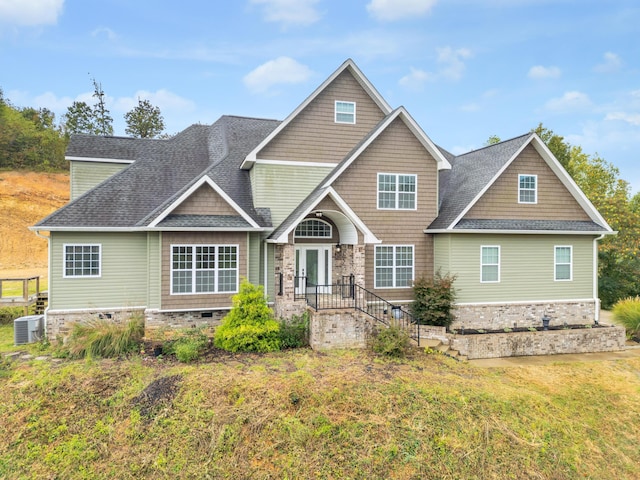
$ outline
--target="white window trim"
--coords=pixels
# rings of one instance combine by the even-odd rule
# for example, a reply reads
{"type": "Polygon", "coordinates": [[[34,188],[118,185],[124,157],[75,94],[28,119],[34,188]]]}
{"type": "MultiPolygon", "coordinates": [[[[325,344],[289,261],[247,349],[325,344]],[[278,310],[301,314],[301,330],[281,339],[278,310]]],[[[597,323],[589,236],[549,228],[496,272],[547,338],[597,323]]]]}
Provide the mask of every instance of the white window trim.
{"type": "Polygon", "coordinates": [[[376,206],[378,210],[405,211],[416,211],[418,203],[418,178],[417,174],[403,173],[399,173],[377,172],[376,193],[376,206]],[[380,208],[380,175],[391,175],[396,177],[395,203],[396,207],[392,208],[380,208]],[[398,188],[399,176],[409,176],[414,177],[415,181],[414,204],[414,208],[399,208],[399,198],[400,192],[398,188]]]}
{"type": "Polygon", "coordinates": [[[554,281],[559,282],[566,282],[573,281],[573,245],[554,245],[554,281]],[[557,260],[557,252],[558,248],[568,248],[570,253],[569,266],[569,279],[559,279],[558,276],[557,269],[558,265],[566,265],[566,263],[559,264],[557,260]]]}
{"type": "Polygon", "coordinates": [[[337,100],[336,100],[334,104],[334,121],[335,123],[344,124],[356,124],[356,102],[351,101],[337,100]],[[338,113],[346,113],[344,112],[338,112],[338,106],[339,102],[341,104],[352,104],[354,109],[353,116],[353,121],[351,122],[339,121],[338,118],[338,113]]]}
{"type": "Polygon", "coordinates": [[[501,279],[501,249],[500,245],[481,245],[480,250],[480,283],[500,283],[501,279]],[[483,248],[498,248],[498,260],[497,265],[498,269],[498,276],[497,280],[483,280],[483,266],[495,266],[496,264],[483,264],[483,248]]]}
{"type": "MultiPolygon", "coordinates": [[[[413,283],[415,280],[415,245],[395,245],[384,244],[380,245],[376,245],[374,249],[374,289],[403,289],[412,288],[412,286],[396,286],[397,283],[396,278],[396,270],[398,267],[396,264],[396,248],[408,247],[411,248],[412,255],[411,278],[413,283]],[[393,247],[393,260],[392,271],[393,277],[392,286],[378,286],[377,266],[376,263],[378,249],[381,247],[393,247]]],[[[383,268],[389,268],[388,266],[383,268]]]]}
{"type": "MultiPolygon", "coordinates": [[[[195,295],[231,295],[239,292],[240,253],[239,244],[171,244],[169,252],[170,270],[169,289],[170,295],[174,296],[195,295]],[[213,270],[215,273],[215,283],[216,289],[212,292],[195,292],[196,280],[196,272],[199,270],[195,268],[195,247],[216,247],[216,267],[213,269],[203,269],[209,271],[213,270]],[[173,292],[173,285],[174,271],[173,262],[173,251],[174,247],[188,247],[193,249],[192,254],[193,257],[192,261],[193,265],[191,269],[192,279],[192,292],[173,292]],[[236,279],[234,291],[218,291],[218,266],[219,247],[235,247],[236,251],[236,279]]],[[[181,268],[177,271],[184,271],[181,268]]],[[[222,269],[225,270],[232,270],[230,269],[222,269]]]]}
{"type": "Polygon", "coordinates": [[[333,236],[333,230],[332,225],[328,222],[322,219],[318,218],[305,218],[298,224],[294,230],[294,238],[307,239],[331,239],[333,236]],[[303,223],[310,221],[316,221],[325,224],[329,227],[329,236],[322,236],[314,235],[310,236],[298,235],[295,233],[298,227],[303,223]]]}
{"type": "Polygon", "coordinates": [[[63,278],[73,278],[77,279],[84,278],[101,278],[102,272],[102,244],[94,243],[68,243],[63,245],[63,249],[62,253],[63,259],[62,268],[63,266],[63,278]],[[98,266],[99,275],[66,275],[67,267],[66,251],[67,247],[98,247],[98,259],[99,263],[98,266]]]}
{"type": "Polygon", "coordinates": [[[529,204],[533,205],[538,203],[538,174],[518,174],[518,204],[529,204]],[[535,189],[521,189],[521,181],[522,177],[533,177],[535,180],[535,189]],[[533,202],[529,202],[521,201],[521,194],[522,190],[527,191],[533,190],[535,198],[533,202]]]}

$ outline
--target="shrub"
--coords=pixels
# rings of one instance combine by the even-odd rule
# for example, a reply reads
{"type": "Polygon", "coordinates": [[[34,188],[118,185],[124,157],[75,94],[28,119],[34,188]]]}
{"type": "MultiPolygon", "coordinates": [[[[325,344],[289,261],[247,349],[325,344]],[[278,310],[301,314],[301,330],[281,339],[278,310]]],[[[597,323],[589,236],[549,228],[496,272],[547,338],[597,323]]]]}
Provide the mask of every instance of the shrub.
{"type": "Polygon", "coordinates": [[[279,336],[281,349],[294,348],[300,348],[309,345],[309,316],[308,312],[304,312],[301,316],[294,315],[290,320],[282,320],[279,322],[280,326],[279,336]]]}
{"type": "Polygon", "coordinates": [[[411,310],[418,323],[429,325],[442,326],[449,327],[453,321],[453,316],[452,311],[454,307],[455,291],[453,284],[456,277],[449,274],[442,276],[438,271],[433,278],[420,277],[414,284],[414,301],[411,305],[411,310]]]}
{"type": "Polygon", "coordinates": [[[109,358],[122,356],[139,350],[144,331],[144,320],[139,314],[130,318],[128,322],[123,324],[115,323],[111,320],[99,319],[73,325],[68,343],[63,347],[72,358],[97,357],[109,358]]]}
{"type": "Polygon", "coordinates": [[[14,320],[24,315],[24,311],[22,307],[2,307],[0,310],[0,325],[12,324],[14,320]]]}
{"type": "Polygon", "coordinates": [[[197,329],[192,329],[184,330],[179,338],[168,343],[163,346],[164,353],[169,354],[174,354],[179,361],[187,363],[197,360],[203,356],[210,340],[201,328],[197,329]]]}
{"type": "Polygon", "coordinates": [[[407,332],[403,329],[397,326],[390,326],[390,327],[377,330],[372,334],[369,340],[369,348],[374,352],[378,354],[399,358],[405,357],[410,348],[410,338],[407,332]]]}
{"type": "Polygon", "coordinates": [[[613,306],[612,311],[614,318],[625,327],[626,331],[629,336],[640,336],[640,296],[629,297],[619,301],[613,306]]]}
{"type": "Polygon", "coordinates": [[[239,293],[232,297],[233,307],[227,316],[222,320],[222,324],[215,330],[214,341],[216,347],[233,352],[244,351],[265,352],[279,350],[280,346],[279,330],[280,326],[274,318],[271,310],[268,306],[261,286],[253,285],[245,279],[241,282],[239,293]]]}

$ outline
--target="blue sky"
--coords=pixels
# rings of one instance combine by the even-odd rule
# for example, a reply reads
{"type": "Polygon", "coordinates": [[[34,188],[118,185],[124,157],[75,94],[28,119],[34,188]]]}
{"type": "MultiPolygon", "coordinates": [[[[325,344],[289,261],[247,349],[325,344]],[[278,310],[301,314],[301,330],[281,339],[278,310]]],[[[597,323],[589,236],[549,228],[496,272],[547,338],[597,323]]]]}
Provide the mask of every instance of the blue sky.
{"type": "Polygon", "coordinates": [[[640,191],[640,4],[637,0],[186,0],[177,3],[161,0],[0,0],[0,87],[15,106],[49,107],[60,117],[74,100],[91,100],[91,77],[102,83],[117,135],[125,135],[123,115],[143,97],[161,108],[169,134],[195,123],[212,123],[223,114],[283,119],[347,58],[352,58],[393,108],[403,104],[433,141],[455,154],[482,147],[492,134],[507,139],[529,131],[541,123],[589,154],[597,154],[617,166],[634,193],[640,191]]]}

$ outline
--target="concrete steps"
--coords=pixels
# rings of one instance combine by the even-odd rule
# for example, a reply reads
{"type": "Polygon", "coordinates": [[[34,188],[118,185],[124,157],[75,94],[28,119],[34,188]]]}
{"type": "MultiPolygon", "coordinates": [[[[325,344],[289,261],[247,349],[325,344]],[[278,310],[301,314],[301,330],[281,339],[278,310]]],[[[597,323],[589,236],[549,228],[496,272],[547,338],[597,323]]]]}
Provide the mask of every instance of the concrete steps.
{"type": "Polygon", "coordinates": [[[436,350],[445,355],[456,360],[461,361],[466,361],[468,360],[466,356],[462,355],[456,350],[452,349],[449,344],[444,344],[441,340],[437,339],[421,339],[421,346],[430,348],[436,350]]]}

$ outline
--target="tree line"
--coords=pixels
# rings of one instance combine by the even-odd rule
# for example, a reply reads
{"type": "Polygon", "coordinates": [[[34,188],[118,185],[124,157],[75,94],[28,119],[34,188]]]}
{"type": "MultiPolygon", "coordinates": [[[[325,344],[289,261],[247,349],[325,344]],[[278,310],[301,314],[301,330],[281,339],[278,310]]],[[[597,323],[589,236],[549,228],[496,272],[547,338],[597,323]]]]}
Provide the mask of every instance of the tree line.
{"type": "MultiPolygon", "coordinates": [[[[60,122],[56,123],[55,114],[46,108],[18,107],[13,105],[0,88],[0,169],[26,169],[40,171],[66,170],[69,166],[63,157],[71,134],[83,134],[110,136],[114,134],[112,117],[105,103],[105,95],[100,83],[92,78],[94,90],[92,104],[82,101],[74,101],[63,116],[60,122]]],[[[147,100],[139,98],[137,106],[123,115],[126,123],[125,133],[133,137],[144,138],[167,137],[164,131],[164,120],[160,109],[147,100]]]]}

